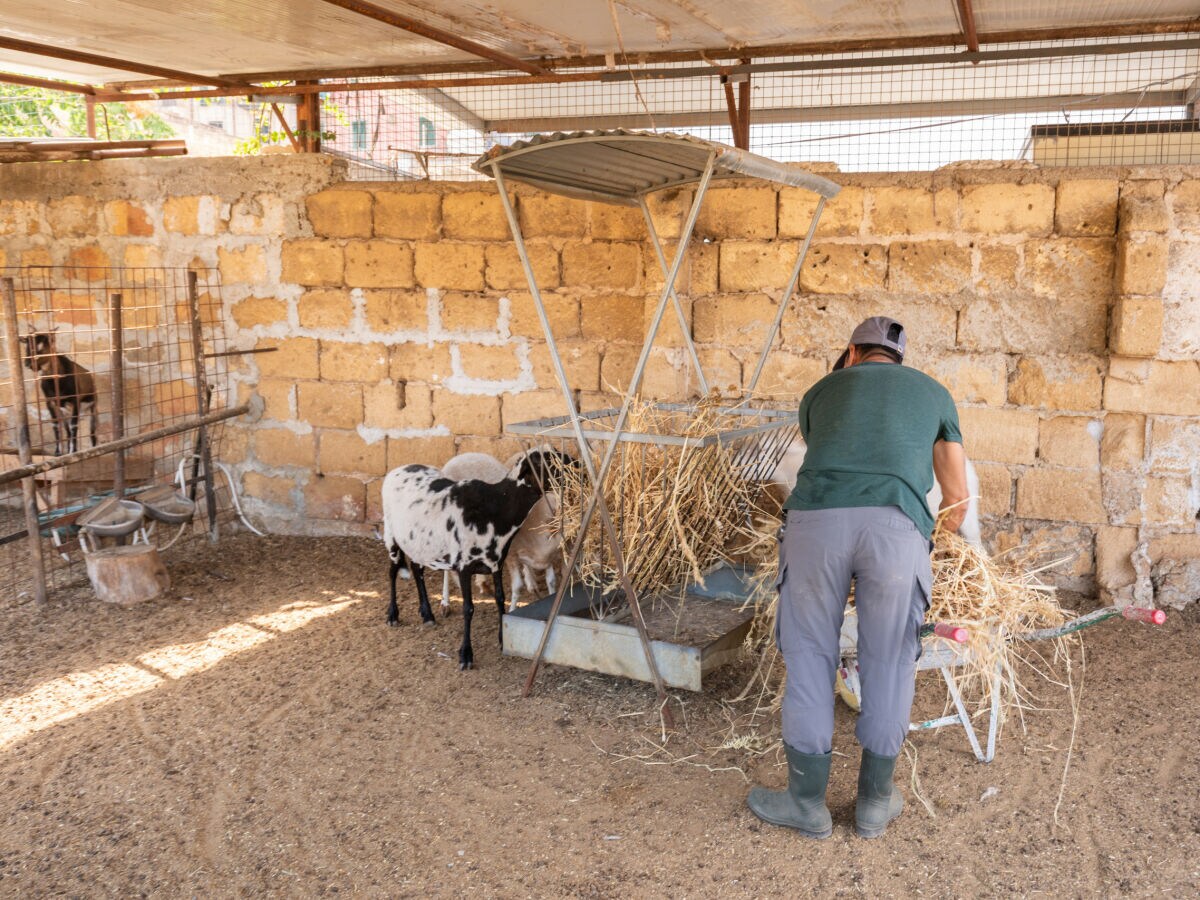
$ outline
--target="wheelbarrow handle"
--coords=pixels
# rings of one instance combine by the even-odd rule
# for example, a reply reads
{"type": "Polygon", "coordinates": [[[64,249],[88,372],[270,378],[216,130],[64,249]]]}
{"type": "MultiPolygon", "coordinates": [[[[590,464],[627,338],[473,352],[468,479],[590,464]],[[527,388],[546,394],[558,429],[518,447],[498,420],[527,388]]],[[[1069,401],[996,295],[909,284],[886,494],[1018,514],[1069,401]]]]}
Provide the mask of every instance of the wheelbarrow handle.
{"type": "Polygon", "coordinates": [[[921,632],[922,637],[933,635],[958,643],[966,643],[969,638],[969,631],[964,627],[951,625],[943,623],[937,623],[931,625],[927,624],[922,627],[921,632]]]}
{"type": "Polygon", "coordinates": [[[1121,610],[1121,615],[1128,620],[1157,625],[1161,625],[1165,623],[1166,619],[1166,612],[1160,609],[1140,608],[1128,606],[1121,610]]]}

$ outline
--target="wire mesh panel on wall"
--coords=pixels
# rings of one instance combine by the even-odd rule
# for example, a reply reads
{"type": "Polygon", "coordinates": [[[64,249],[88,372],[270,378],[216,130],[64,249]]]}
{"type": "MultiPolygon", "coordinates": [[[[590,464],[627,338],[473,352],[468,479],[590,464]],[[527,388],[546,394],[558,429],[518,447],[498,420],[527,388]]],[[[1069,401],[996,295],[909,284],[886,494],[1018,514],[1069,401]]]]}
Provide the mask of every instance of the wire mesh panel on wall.
{"type": "MultiPolygon", "coordinates": [[[[4,352],[0,366],[0,477],[19,468],[19,399],[23,393],[32,464],[54,466],[34,477],[37,518],[47,583],[52,590],[83,579],[79,518],[117,491],[133,499],[151,487],[173,484],[182,471],[184,492],[194,496],[205,487],[196,472],[197,430],[183,430],[126,448],[59,466],[59,458],[124,439],[137,439],[174,428],[230,405],[227,345],[223,327],[220,287],[215,270],[195,270],[195,290],[190,290],[188,269],[59,267],[34,266],[0,270],[0,291],[13,290],[15,322],[4,316],[4,327],[18,335],[18,360],[4,352]],[[195,347],[203,354],[202,379],[198,377],[195,347]]],[[[0,483],[0,596],[18,600],[30,593],[35,563],[29,544],[20,481],[0,483]]],[[[142,535],[161,546],[189,529],[156,526],[142,535]]],[[[206,437],[214,455],[219,453],[221,427],[208,427],[206,437]]],[[[194,524],[202,519],[206,504],[198,503],[194,524]]]]}
{"type": "Polygon", "coordinates": [[[929,170],[969,160],[1029,160],[1048,165],[1158,164],[1200,162],[1200,142],[1192,102],[1200,72],[1200,36],[1164,35],[986,45],[982,52],[968,56],[952,47],[753,59],[740,64],[684,63],[643,66],[617,58],[609,69],[557,69],[559,82],[477,84],[481,76],[429,76],[429,89],[342,92],[325,96],[340,112],[327,148],[351,161],[352,179],[474,178],[468,163],[489,147],[537,132],[632,128],[685,133],[734,143],[724,78],[737,82],[749,75],[750,115],[749,150],[783,161],[834,163],[843,171],[929,170]]]}

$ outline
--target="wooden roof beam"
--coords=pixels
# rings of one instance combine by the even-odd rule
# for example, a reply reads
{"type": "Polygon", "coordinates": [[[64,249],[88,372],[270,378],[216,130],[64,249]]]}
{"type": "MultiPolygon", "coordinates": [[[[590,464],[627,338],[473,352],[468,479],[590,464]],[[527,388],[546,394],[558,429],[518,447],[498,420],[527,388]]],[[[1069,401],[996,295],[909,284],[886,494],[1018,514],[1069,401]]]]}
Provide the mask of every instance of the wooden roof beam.
{"type": "Polygon", "coordinates": [[[543,74],[546,70],[539,64],[524,60],[466,39],[460,36],[383,8],[364,0],[324,0],[324,2],[420,36],[432,41],[457,48],[471,54],[529,74],[543,74]]]}
{"type": "Polygon", "coordinates": [[[957,0],[957,4],[960,22],[969,51],[978,53],[980,44],[976,29],[975,19],[971,0],[957,0]]]}
{"type": "Polygon", "coordinates": [[[203,84],[218,87],[235,87],[240,83],[224,77],[211,77],[84,52],[35,43],[7,37],[0,37],[0,48],[51,58],[73,61],[95,66],[145,74],[160,78],[172,79],[191,84],[203,84]]]}
{"type": "Polygon", "coordinates": [[[93,95],[97,92],[94,87],[66,82],[0,72],[0,82],[63,92],[77,93],[87,95],[93,95]]]}

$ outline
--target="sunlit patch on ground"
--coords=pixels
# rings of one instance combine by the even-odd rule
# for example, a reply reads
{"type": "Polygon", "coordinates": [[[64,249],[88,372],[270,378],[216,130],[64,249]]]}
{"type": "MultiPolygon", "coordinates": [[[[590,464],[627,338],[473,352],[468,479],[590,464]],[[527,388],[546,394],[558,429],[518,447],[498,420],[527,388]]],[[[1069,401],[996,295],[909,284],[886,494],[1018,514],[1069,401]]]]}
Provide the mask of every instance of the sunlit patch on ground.
{"type": "Polygon", "coordinates": [[[331,600],[321,603],[304,601],[285,604],[274,612],[222,627],[199,641],[165,646],[140,655],[134,662],[109,664],[87,671],[70,673],[39,685],[24,695],[0,700],[0,750],[48,727],[91,712],[108,704],[152,690],[167,682],[205,671],[232,656],[262,645],[324,617],[340,612],[376,594],[372,592],[355,592],[335,596],[330,592],[331,600]]]}

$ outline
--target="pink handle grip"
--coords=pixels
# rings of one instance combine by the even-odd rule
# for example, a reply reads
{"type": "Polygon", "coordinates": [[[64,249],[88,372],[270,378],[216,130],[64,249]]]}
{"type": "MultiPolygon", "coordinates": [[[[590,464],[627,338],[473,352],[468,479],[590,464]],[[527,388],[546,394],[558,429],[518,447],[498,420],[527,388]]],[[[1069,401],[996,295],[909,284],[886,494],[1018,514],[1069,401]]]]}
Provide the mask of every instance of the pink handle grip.
{"type": "Polygon", "coordinates": [[[1166,615],[1165,611],[1159,609],[1137,608],[1129,606],[1123,609],[1121,613],[1123,617],[1129,620],[1158,625],[1164,624],[1166,619],[1166,615]]]}
{"type": "Polygon", "coordinates": [[[934,625],[934,635],[959,643],[966,643],[969,638],[968,630],[964,627],[938,623],[934,625]]]}

